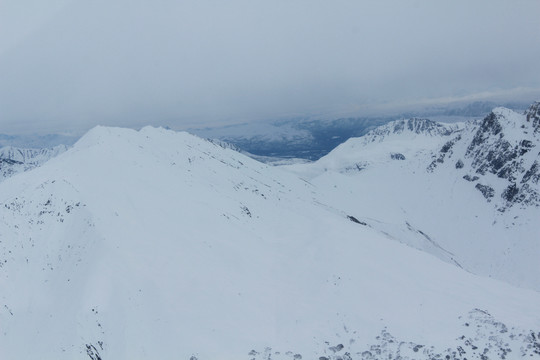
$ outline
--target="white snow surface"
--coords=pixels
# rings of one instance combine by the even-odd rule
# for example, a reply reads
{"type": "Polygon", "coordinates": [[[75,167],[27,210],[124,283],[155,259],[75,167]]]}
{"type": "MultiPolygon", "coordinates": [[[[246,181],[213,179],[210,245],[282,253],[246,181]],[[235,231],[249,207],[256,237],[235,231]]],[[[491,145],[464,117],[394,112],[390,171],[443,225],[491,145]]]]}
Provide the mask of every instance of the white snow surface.
{"type": "MultiPolygon", "coordinates": [[[[0,186],[0,359],[377,359],[393,351],[404,359],[428,358],[429,351],[440,353],[463,344],[463,337],[497,355],[505,345],[491,347],[503,334],[490,335],[489,332],[499,330],[504,322],[514,356],[530,353],[521,342],[540,329],[540,293],[472,274],[426,253],[394,241],[389,232],[407,218],[412,227],[421,226],[430,234],[441,226],[446,230],[450,225],[428,223],[419,216],[439,211],[439,200],[451,206],[471,195],[451,197],[460,191],[459,184],[444,193],[451,199],[437,197],[432,201],[416,199],[415,176],[396,177],[404,167],[414,171],[417,162],[397,162],[352,176],[328,171],[307,182],[280,168],[267,166],[231,150],[185,133],[145,127],[141,131],[101,127],[93,129],[72,148],[38,168],[7,179],[0,186]],[[378,341],[385,344],[380,357],[368,345],[378,341]],[[369,227],[347,220],[347,214],[369,221],[369,227]],[[401,209],[402,201],[415,201],[415,211],[401,209]],[[409,342],[426,346],[420,350],[405,346],[409,342]],[[388,198],[401,195],[390,207],[388,198]]],[[[477,213],[482,226],[493,216],[473,199],[461,205],[464,217],[477,213]]],[[[427,195],[437,194],[437,188],[452,185],[450,179],[440,186],[439,179],[427,178],[427,195]]],[[[459,239],[456,252],[466,243],[477,250],[471,238],[459,239]]]]}

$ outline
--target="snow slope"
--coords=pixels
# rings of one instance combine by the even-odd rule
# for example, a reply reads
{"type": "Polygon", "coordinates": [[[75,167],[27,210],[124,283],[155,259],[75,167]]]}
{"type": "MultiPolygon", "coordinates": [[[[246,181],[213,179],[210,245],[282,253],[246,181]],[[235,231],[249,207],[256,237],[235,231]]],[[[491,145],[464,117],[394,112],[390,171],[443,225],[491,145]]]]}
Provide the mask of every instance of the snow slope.
{"type": "Polygon", "coordinates": [[[482,121],[458,124],[454,128],[426,120],[413,119],[389,124],[375,130],[363,137],[349,140],[316,163],[284,167],[308,180],[322,190],[325,202],[338,206],[362,221],[386,233],[391,238],[435,255],[448,262],[454,263],[474,273],[497,278],[519,286],[540,290],[540,212],[538,170],[540,136],[536,103],[523,115],[504,108],[497,108],[482,121]]]}
{"type": "Polygon", "coordinates": [[[0,359],[294,359],[370,359],[391,358],[414,359],[453,358],[501,358],[539,356],[540,293],[470,274],[425,253],[392,241],[374,226],[365,225],[345,209],[327,201],[320,188],[278,168],[266,166],[236,152],[188,134],[152,128],[133,130],[98,127],[89,132],[71,149],[38,168],[7,179],[0,187],[0,359]]]}

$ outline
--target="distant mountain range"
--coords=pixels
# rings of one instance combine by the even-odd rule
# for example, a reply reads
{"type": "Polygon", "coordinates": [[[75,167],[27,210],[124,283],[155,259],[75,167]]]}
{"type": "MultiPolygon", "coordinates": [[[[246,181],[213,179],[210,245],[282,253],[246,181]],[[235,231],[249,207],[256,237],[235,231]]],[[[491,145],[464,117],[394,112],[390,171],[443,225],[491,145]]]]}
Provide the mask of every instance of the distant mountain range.
{"type": "MultiPolygon", "coordinates": [[[[420,117],[447,123],[462,122],[469,120],[482,118],[497,106],[502,106],[518,111],[524,111],[530,104],[518,102],[499,104],[492,102],[483,101],[470,103],[460,103],[442,106],[434,106],[414,111],[385,116],[311,117],[295,117],[286,119],[258,121],[232,125],[186,129],[191,133],[204,138],[219,140],[230,144],[259,160],[276,163],[293,158],[314,161],[329,153],[333,149],[350,138],[363,136],[372,129],[397,119],[406,119],[416,117],[420,117]]],[[[71,146],[78,140],[79,136],[60,134],[34,135],[8,135],[0,133],[0,147],[12,146],[16,148],[35,149],[50,148],[60,145],[71,146]]]]}
{"type": "Polygon", "coordinates": [[[29,149],[33,149],[52,148],[59,145],[72,146],[79,138],[79,136],[58,134],[36,135],[8,135],[0,133],[0,148],[5,147],[9,147],[29,149]]]}
{"type": "Polygon", "coordinates": [[[66,151],[67,147],[64,145],[59,145],[52,148],[30,149],[17,148],[9,146],[0,148],[0,181],[1,181],[18,173],[30,170],[41,165],[52,158],[66,151]]]}
{"type": "MultiPolygon", "coordinates": [[[[189,129],[189,132],[205,138],[213,138],[228,142],[253,155],[274,158],[299,158],[314,161],[327,154],[334,148],[348,139],[362,136],[379,126],[398,119],[406,119],[416,117],[422,117],[445,122],[462,122],[485,117],[497,104],[490,102],[475,102],[470,104],[433,107],[414,112],[409,112],[390,116],[370,117],[351,117],[326,120],[303,118],[298,118],[276,121],[257,122],[220,127],[196,129],[189,129]]],[[[505,104],[508,108],[522,111],[527,108],[529,104],[516,102],[505,104]]]]}

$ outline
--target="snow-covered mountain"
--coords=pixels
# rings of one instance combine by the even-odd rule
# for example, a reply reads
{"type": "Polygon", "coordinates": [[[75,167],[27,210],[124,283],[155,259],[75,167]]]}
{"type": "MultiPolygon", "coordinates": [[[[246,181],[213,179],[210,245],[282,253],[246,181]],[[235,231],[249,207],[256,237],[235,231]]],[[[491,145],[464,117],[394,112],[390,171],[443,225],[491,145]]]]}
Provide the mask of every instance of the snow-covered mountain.
{"type": "Polygon", "coordinates": [[[439,167],[453,167],[469,172],[462,177],[476,187],[488,201],[493,202],[501,212],[513,206],[518,206],[525,208],[532,206],[540,206],[540,172],[539,168],[540,152],[540,102],[535,102],[523,115],[504,108],[496,108],[479,124],[467,133],[461,134],[450,140],[441,148],[436,158],[429,167],[429,171],[435,171],[439,167]]]}
{"type": "Polygon", "coordinates": [[[67,147],[64,145],[59,145],[51,148],[35,149],[29,149],[17,148],[10,146],[0,148],[0,181],[4,180],[4,179],[20,172],[27,171],[41,165],[50,159],[66,151],[67,147]]]}
{"type": "MultiPolygon", "coordinates": [[[[459,133],[465,125],[461,123],[451,124],[438,123],[427,119],[412,118],[393,121],[377,128],[358,138],[352,138],[335,148],[329,155],[322,158],[315,163],[304,165],[298,168],[298,174],[304,177],[313,177],[328,171],[343,173],[355,173],[369,167],[388,163],[392,163],[396,160],[404,160],[419,157],[423,154],[428,154],[434,148],[438,147],[442,140],[451,138],[455,133],[459,133]]],[[[289,167],[291,171],[296,171],[296,167],[289,167]]]]}
{"type": "Polygon", "coordinates": [[[540,290],[540,219],[539,196],[540,189],[538,170],[540,139],[538,108],[539,104],[535,103],[523,115],[504,108],[496,108],[484,120],[450,125],[425,120],[413,119],[393,122],[374,130],[360,138],[351,139],[315,163],[285,167],[322,189],[326,189],[324,202],[336,204],[361,221],[386,233],[390,237],[414,247],[431,253],[448,262],[456,263],[472,272],[501,279],[517,285],[540,290]]]}
{"type": "Polygon", "coordinates": [[[514,110],[527,108],[529,104],[520,102],[508,103],[478,102],[459,102],[422,108],[418,108],[413,111],[382,116],[367,116],[359,117],[357,113],[344,117],[328,117],[328,115],[296,117],[277,120],[255,121],[230,125],[188,129],[189,132],[204,138],[218,139],[233,144],[244,151],[259,157],[256,160],[274,162],[276,157],[285,158],[299,158],[312,161],[317,160],[328,153],[337,146],[352,137],[360,137],[377,127],[398,119],[419,118],[427,118],[445,123],[451,123],[471,121],[484,118],[494,107],[503,106],[514,110]]]}
{"type": "MultiPolygon", "coordinates": [[[[280,168],[265,165],[227,148],[188,134],[153,128],[134,130],[98,127],[89,132],[72,148],[35,169],[7,179],[0,185],[0,358],[5,359],[262,359],[441,359],[534,357],[540,355],[540,293],[472,274],[390,239],[394,224],[375,219],[381,204],[362,198],[366,212],[373,206],[371,217],[351,205],[361,187],[341,188],[342,182],[330,188],[303,180],[280,168]]],[[[408,164],[416,150],[404,151],[407,160],[392,160],[391,164],[408,164]]],[[[409,233],[423,234],[412,218],[409,233]]],[[[331,172],[355,182],[363,179],[331,172]]],[[[437,135],[442,143],[448,135],[437,135]]]]}

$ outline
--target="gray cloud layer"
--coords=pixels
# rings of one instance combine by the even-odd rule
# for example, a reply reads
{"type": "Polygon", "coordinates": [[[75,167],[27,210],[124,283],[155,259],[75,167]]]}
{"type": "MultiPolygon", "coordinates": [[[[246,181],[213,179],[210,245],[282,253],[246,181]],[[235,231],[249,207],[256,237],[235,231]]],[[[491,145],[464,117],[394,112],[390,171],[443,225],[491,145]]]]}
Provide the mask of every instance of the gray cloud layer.
{"type": "Polygon", "coordinates": [[[53,0],[47,8],[38,0],[3,0],[0,11],[0,71],[0,124],[5,131],[35,131],[82,130],[97,124],[132,126],[167,124],[178,128],[199,123],[230,122],[295,114],[383,111],[385,107],[418,103],[428,99],[474,96],[478,93],[540,96],[540,72],[537,65],[540,58],[540,2],[536,0],[418,1],[274,0],[270,1],[236,0],[227,1],[107,0],[53,0]]]}

